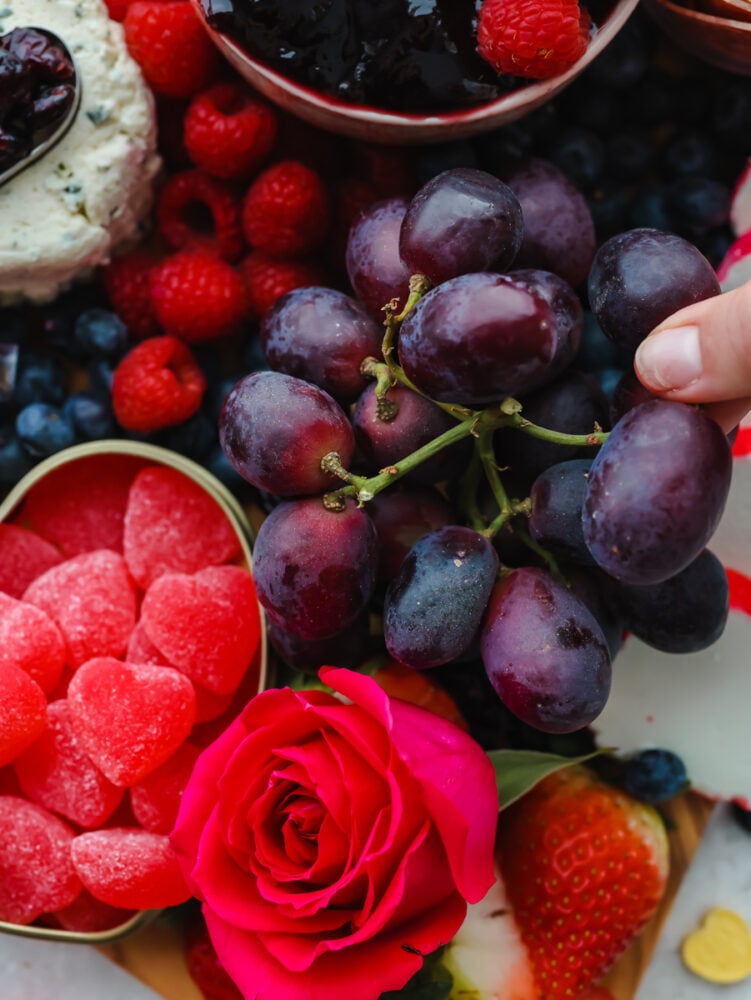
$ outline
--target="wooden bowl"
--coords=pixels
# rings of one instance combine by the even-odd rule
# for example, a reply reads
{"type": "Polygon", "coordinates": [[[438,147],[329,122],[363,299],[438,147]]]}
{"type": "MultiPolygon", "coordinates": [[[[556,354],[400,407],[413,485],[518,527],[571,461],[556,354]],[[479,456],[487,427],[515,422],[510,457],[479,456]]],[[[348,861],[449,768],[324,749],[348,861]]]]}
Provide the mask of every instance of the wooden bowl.
{"type": "Polygon", "coordinates": [[[698,0],[698,9],[712,16],[739,21],[751,22],[751,0],[698,0]]]}
{"type": "MultiPolygon", "coordinates": [[[[644,0],[646,9],[661,28],[675,43],[697,58],[727,71],[751,76],[751,19],[746,21],[704,13],[668,0],[644,0]]],[[[726,0],[714,0],[714,2],[726,2],[726,0]]]]}
{"type": "MultiPolygon", "coordinates": [[[[206,25],[209,34],[221,52],[246,81],[276,105],[322,129],[369,142],[404,145],[448,141],[464,138],[496,128],[522,117],[546,103],[576,78],[615,38],[637,6],[639,0],[617,0],[610,14],[599,28],[581,59],[565,73],[548,80],[534,82],[493,101],[471,108],[439,114],[408,114],[348,103],[326,96],[290,80],[254,59],[230,38],[206,25]]],[[[206,23],[200,0],[192,0],[201,18],[206,23]]]]}

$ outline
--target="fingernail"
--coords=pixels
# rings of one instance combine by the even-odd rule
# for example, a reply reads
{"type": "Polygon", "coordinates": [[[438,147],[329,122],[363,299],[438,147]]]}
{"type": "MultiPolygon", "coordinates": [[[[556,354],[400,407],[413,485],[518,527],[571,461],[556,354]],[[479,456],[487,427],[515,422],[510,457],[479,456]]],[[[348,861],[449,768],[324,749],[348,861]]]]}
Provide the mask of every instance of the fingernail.
{"type": "Polygon", "coordinates": [[[640,345],[635,356],[635,363],[640,375],[649,385],[661,390],[684,389],[697,382],[702,374],[702,363],[700,346],[699,329],[695,326],[685,326],[661,331],[646,338],[640,345]]]}

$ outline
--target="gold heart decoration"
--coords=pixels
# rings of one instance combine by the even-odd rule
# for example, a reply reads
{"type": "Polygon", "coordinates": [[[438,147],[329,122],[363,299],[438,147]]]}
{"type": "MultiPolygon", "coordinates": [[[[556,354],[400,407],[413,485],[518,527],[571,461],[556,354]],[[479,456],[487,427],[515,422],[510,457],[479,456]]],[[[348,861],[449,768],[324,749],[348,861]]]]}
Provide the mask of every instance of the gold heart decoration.
{"type": "Polygon", "coordinates": [[[713,907],[706,914],[700,927],[688,935],[683,941],[681,951],[683,962],[690,971],[706,981],[721,984],[732,984],[740,982],[751,976],[751,931],[743,918],[731,910],[713,907]]]}

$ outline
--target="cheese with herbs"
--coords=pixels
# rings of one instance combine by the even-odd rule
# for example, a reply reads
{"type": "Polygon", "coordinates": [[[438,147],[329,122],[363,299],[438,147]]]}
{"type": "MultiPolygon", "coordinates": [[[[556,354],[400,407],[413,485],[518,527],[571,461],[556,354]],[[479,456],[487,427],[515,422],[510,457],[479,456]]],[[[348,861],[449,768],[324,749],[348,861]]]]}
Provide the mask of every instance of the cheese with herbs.
{"type": "Polygon", "coordinates": [[[111,21],[102,0],[0,0],[0,35],[22,26],[46,28],[57,34],[71,51],[82,81],[82,102],[70,130],[44,157],[0,187],[0,304],[21,299],[44,302],[95,266],[108,260],[113,250],[139,239],[141,224],[151,209],[153,180],[159,168],[153,98],[126,47],[121,24],[111,21]]]}

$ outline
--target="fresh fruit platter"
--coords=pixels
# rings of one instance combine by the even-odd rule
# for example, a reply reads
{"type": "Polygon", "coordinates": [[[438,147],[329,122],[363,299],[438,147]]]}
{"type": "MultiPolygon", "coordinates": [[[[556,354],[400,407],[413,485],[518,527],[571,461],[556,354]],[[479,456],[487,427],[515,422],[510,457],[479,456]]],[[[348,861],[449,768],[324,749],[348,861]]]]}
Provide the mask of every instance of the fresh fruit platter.
{"type": "MultiPolygon", "coordinates": [[[[0,11],[0,572],[0,973],[30,994],[4,941],[36,947],[29,970],[62,944],[75,982],[77,944],[98,945],[164,1000],[462,1000],[633,1000],[714,803],[726,805],[729,830],[710,839],[737,851],[751,833],[746,664],[751,628],[751,427],[743,422],[751,406],[751,80],[685,51],[633,2],[348,0],[18,0],[0,11]],[[302,91],[333,111],[322,129],[294,103],[302,91]],[[379,128],[379,113],[414,121],[414,133],[379,128]]],[[[728,886],[669,948],[669,996],[711,997],[717,983],[751,990],[751,914],[739,887],[728,886]]]]}

